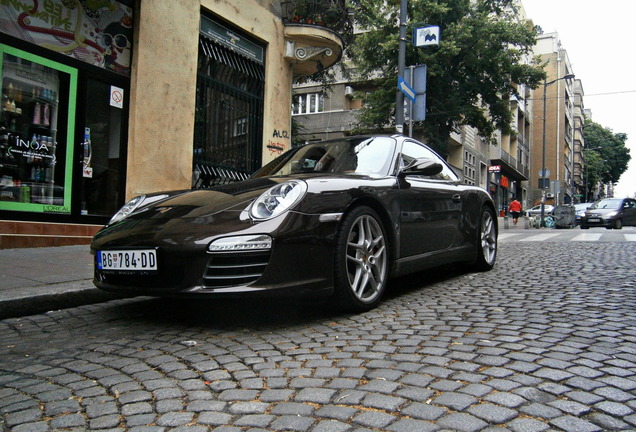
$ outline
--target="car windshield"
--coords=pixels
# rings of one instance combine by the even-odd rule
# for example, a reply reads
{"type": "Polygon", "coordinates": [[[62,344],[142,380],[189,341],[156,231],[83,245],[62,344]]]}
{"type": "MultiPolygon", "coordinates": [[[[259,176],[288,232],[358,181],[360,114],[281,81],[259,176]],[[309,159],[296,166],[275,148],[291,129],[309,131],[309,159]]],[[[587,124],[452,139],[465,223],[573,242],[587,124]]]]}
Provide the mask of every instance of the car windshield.
{"type": "Polygon", "coordinates": [[[268,164],[254,174],[253,177],[274,176],[304,173],[331,173],[335,174],[352,173],[368,175],[387,175],[392,166],[392,162],[394,158],[396,142],[392,137],[374,137],[369,138],[345,139],[308,144],[284,154],[268,164]]]}
{"type": "Polygon", "coordinates": [[[595,203],[590,209],[619,209],[622,201],[621,199],[604,199],[595,203]]]}

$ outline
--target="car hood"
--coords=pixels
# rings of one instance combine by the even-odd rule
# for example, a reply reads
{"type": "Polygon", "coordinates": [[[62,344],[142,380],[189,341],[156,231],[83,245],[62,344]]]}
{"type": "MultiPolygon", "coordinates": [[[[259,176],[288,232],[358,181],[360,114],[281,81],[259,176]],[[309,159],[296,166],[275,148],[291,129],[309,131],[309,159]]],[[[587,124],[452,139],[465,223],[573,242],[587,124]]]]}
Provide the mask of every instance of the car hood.
{"type": "Polygon", "coordinates": [[[587,209],[585,213],[588,215],[604,215],[610,213],[616,212],[619,210],[617,209],[611,209],[607,208],[609,209],[587,209]]]}
{"type": "Polygon", "coordinates": [[[213,238],[229,234],[239,234],[263,233],[275,231],[290,212],[267,221],[255,222],[244,212],[257,197],[272,186],[294,178],[301,178],[308,183],[309,190],[308,197],[296,208],[296,212],[311,213],[341,211],[345,208],[348,200],[348,194],[339,192],[348,189],[355,189],[369,182],[369,177],[349,175],[338,176],[310,175],[306,176],[263,178],[249,179],[245,181],[219,186],[209,189],[182,192],[153,203],[140,209],[121,221],[108,225],[94,236],[92,248],[134,247],[152,244],[168,247],[177,247],[184,244],[207,244],[213,238]],[[315,194],[311,191],[331,190],[338,193],[332,195],[315,194]]]}

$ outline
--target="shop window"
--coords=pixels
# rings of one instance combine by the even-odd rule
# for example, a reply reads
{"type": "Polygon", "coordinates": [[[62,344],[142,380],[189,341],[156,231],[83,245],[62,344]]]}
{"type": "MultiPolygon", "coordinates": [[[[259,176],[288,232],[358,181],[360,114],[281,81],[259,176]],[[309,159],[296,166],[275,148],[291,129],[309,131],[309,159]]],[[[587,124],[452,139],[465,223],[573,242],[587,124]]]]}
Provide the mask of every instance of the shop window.
{"type": "Polygon", "coordinates": [[[75,109],[75,95],[77,84],[77,70],[7,46],[0,45],[2,92],[0,123],[0,209],[4,210],[67,214],[71,213],[72,149],[72,138],[75,109]]]}

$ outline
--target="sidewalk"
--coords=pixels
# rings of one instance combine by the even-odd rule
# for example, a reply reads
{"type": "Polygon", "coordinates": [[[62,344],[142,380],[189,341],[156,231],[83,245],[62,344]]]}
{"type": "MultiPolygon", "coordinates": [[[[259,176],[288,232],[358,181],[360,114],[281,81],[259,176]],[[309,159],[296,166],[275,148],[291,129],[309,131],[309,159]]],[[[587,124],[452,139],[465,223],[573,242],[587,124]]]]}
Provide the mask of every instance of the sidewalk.
{"type": "Polygon", "coordinates": [[[99,290],[92,285],[93,264],[88,245],[66,246],[44,248],[0,249],[0,319],[29,315],[69,307],[109,300],[118,297],[99,290]]]}
{"type": "MultiPolygon", "coordinates": [[[[93,269],[92,256],[87,245],[80,246],[65,246],[44,248],[0,249],[0,319],[37,314],[48,311],[104,301],[122,297],[99,290],[92,285],[93,269]]],[[[512,219],[498,217],[499,233],[511,230],[520,230],[527,229],[526,218],[519,218],[517,225],[512,224],[512,219]]]]}

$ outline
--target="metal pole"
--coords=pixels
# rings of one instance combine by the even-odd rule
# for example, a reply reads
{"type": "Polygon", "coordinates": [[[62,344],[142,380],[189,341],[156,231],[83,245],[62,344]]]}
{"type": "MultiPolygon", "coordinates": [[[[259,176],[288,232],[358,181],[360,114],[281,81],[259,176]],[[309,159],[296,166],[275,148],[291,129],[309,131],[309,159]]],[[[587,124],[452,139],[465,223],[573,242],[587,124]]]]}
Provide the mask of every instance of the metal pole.
{"type": "Polygon", "coordinates": [[[541,228],[545,226],[544,218],[545,214],[545,200],[546,196],[545,185],[546,155],[546,102],[547,104],[546,97],[547,84],[544,78],[543,89],[543,117],[542,122],[543,126],[542,139],[542,168],[540,177],[541,179],[541,186],[542,194],[541,203],[540,224],[541,228]]]}
{"type": "MultiPolygon", "coordinates": [[[[409,103],[409,129],[408,136],[413,138],[413,102],[409,99],[408,103],[409,103]]],[[[411,85],[411,87],[414,87],[414,70],[415,66],[411,65],[410,67],[409,65],[409,85],[411,85]]]]}
{"type": "MultiPolygon", "coordinates": [[[[399,40],[398,65],[398,77],[403,79],[404,75],[406,51],[406,30],[407,8],[407,0],[400,0],[400,17],[399,40]]],[[[404,123],[404,94],[398,89],[396,93],[396,128],[399,133],[403,133],[404,123]]]]}

